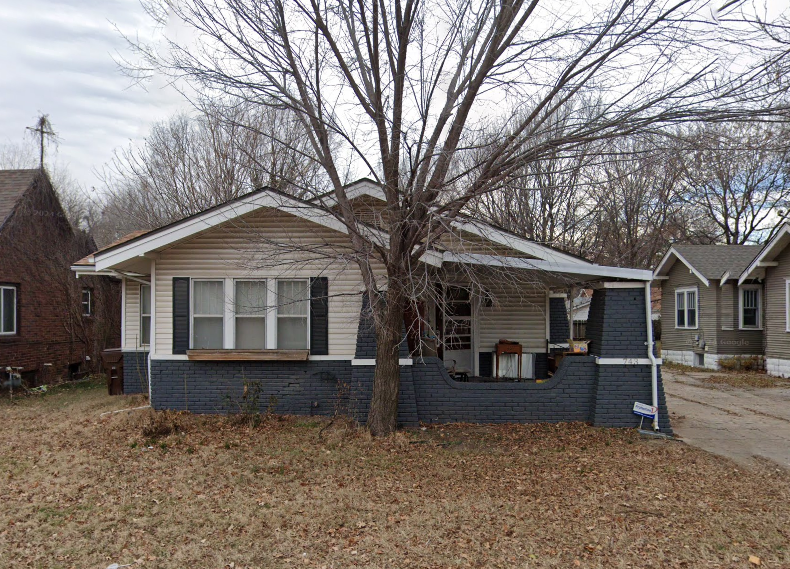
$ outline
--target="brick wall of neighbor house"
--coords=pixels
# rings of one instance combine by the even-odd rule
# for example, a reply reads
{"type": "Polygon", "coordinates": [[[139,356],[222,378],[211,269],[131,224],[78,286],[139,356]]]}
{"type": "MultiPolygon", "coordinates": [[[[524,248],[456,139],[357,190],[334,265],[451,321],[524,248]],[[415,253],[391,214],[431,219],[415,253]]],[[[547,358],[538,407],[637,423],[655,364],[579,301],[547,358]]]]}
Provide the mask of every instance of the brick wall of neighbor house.
{"type": "Polygon", "coordinates": [[[766,368],[768,373],[785,377],[790,377],[790,332],[788,332],[787,309],[787,282],[790,278],[790,246],[787,246],[775,259],[779,264],[766,270],[766,276],[764,284],[764,294],[765,298],[764,307],[766,368]]]}
{"type": "MultiPolygon", "coordinates": [[[[420,423],[469,421],[485,423],[587,421],[600,426],[635,427],[640,421],[632,412],[634,400],[649,403],[651,395],[650,365],[597,365],[595,357],[565,358],[555,376],[547,383],[460,383],[452,380],[439,358],[428,358],[401,367],[401,385],[398,423],[403,426],[414,426],[420,423]]],[[[363,422],[369,408],[374,369],[371,365],[354,365],[349,361],[265,362],[207,362],[155,359],[152,363],[152,405],[158,409],[167,408],[206,413],[223,413],[243,396],[243,380],[260,382],[262,388],[259,406],[264,411],[271,404],[274,412],[307,415],[332,415],[338,407],[363,422]]],[[[593,295],[590,319],[596,331],[599,349],[596,355],[645,358],[645,333],[644,289],[602,289],[593,295]]],[[[356,357],[363,360],[375,357],[375,338],[364,303],[359,325],[356,357]]],[[[659,382],[660,404],[660,424],[662,431],[671,433],[662,386],[659,382]]]]}
{"type": "Polygon", "coordinates": [[[142,393],[146,394],[149,392],[148,377],[148,351],[124,351],[123,353],[123,388],[124,394],[133,394],[142,393]]]}
{"type": "Polygon", "coordinates": [[[22,198],[0,232],[0,283],[17,286],[17,335],[0,337],[0,369],[9,366],[23,368],[23,376],[30,385],[50,381],[66,374],[70,365],[82,364],[83,369],[98,369],[101,350],[120,345],[120,321],[113,327],[95,318],[82,318],[80,293],[83,286],[94,289],[94,308],[105,307],[109,313],[120,313],[120,288],[97,278],[77,280],[69,268],[72,262],[93,251],[95,245],[85,235],[71,230],[55,194],[45,177],[39,177],[22,198]]]}

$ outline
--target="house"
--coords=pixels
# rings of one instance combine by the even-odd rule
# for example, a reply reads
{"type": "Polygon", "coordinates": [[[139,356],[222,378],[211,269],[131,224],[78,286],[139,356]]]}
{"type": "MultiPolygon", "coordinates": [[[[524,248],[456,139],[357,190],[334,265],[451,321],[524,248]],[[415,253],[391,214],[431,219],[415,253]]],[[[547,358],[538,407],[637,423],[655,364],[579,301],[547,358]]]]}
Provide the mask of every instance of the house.
{"type": "Polygon", "coordinates": [[[759,290],[762,295],[762,303],[758,295],[757,321],[763,328],[765,366],[768,373],[783,377],[790,377],[790,224],[784,224],[770,241],[763,246],[743,271],[737,276],[738,286],[747,286],[751,283],[761,283],[759,290]]]}
{"type": "MultiPolygon", "coordinates": [[[[122,330],[125,384],[147,384],[153,408],[218,413],[243,397],[252,381],[259,391],[261,409],[271,404],[281,413],[330,415],[340,403],[363,421],[369,406],[377,346],[360,272],[352,257],[346,228],[330,211],[336,204],[332,194],[304,201],[266,187],[172,224],[131,238],[96,253],[72,269],[80,276],[111,275],[123,281],[122,330]]],[[[637,400],[660,408],[655,426],[670,431],[658,364],[650,340],[649,271],[601,266],[470,218],[460,218],[414,268],[424,277],[425,289],[405,318],[406,340],[401,345],[400,425],[456,421],[491,422],[586,421],[605,426],[636,426],[640,421],[632,411],[637,400]],[[586,333],[591,342],[589,356],[565,357],[553,377],[548,375],[548,357],[568,340],[568,322],[563,291],[579,281],[594,289],[586,333]]],[[[347,187],[350,202],[372,237],[387,243],[382,189],[367,179],[347,187]]]]}
{"type": "Polygon", "coordinates": [[[102,349],[120,344],[118,314],[120,303],[120,284],[94,278],[76,282],[69,268],[73,259],[95,249],[92,239],[84,233],[71,227],[45,171],[37,169],[23,170],[0,170],[0,378],[6,379],[7,368],[18,370],[28,385],[34,385],[78,372],[94,369],[102,349]]]}
{"type": "Polygon", "coordinates": [[[761,303],[762,285],[755,280],[739,281],[740,275],[760,250],[759,245],[675,245],[670,248],[654,271],[654,280],[660,283],[662,294],[661,316],[662,324],[662,358],[672,362],[718,370],[720,361],[735,356],[761,358],[763,353],[763,336],[761,303]]]}

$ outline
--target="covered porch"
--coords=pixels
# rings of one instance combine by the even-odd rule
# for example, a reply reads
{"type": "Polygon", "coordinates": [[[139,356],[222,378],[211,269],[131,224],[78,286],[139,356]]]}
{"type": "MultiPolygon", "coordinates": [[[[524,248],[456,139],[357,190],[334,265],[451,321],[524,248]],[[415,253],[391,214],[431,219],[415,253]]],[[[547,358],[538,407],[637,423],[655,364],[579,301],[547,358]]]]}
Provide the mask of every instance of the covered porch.
{"type": "Polygon", "coordinates": [[[442,361],[450,377],[460,382],[481,383],[524,382],[542,383],[552,377],[563,358],[587,354],[589,343],[573,336],[566,300],[581,288],[615,287],[644,288],[652,277],[649,271],[595,265],[585,261],[564,264],[535,259],[474,254],[458,254],[445,252],[440,266],[436,268],[432,287],[407,312],[404,319],[407,335],[409,354],[415,359],[435,357],[442,361]]]}

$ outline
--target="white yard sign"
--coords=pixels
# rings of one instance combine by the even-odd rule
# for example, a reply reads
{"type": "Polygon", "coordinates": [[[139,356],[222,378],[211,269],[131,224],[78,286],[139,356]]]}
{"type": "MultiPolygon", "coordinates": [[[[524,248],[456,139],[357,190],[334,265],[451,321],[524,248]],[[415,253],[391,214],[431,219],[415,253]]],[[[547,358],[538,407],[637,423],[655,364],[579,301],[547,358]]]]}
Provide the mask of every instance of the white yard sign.
{"type": "Polygon", "coordinates": [[[657,407],[644,404],[635,401],[633,409],[633,413],[634,413],[640,416],[652,419],[656,416],[657,412],[657,407]]]}

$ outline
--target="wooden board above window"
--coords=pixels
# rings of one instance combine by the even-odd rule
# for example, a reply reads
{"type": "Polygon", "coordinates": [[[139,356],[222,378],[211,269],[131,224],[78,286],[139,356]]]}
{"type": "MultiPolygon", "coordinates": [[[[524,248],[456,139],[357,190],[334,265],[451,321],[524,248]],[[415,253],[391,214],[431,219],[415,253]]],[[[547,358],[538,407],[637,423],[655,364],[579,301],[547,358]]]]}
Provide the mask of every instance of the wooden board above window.
{"type": "Polygon", "coordinates": [[[309,350],[282,350],[278,349],[264,350],[246,350],[224,349],[199,349],[197,350],[187,350],[188,360],[216,361],[304,361],[308,360],[309,350]]]}

